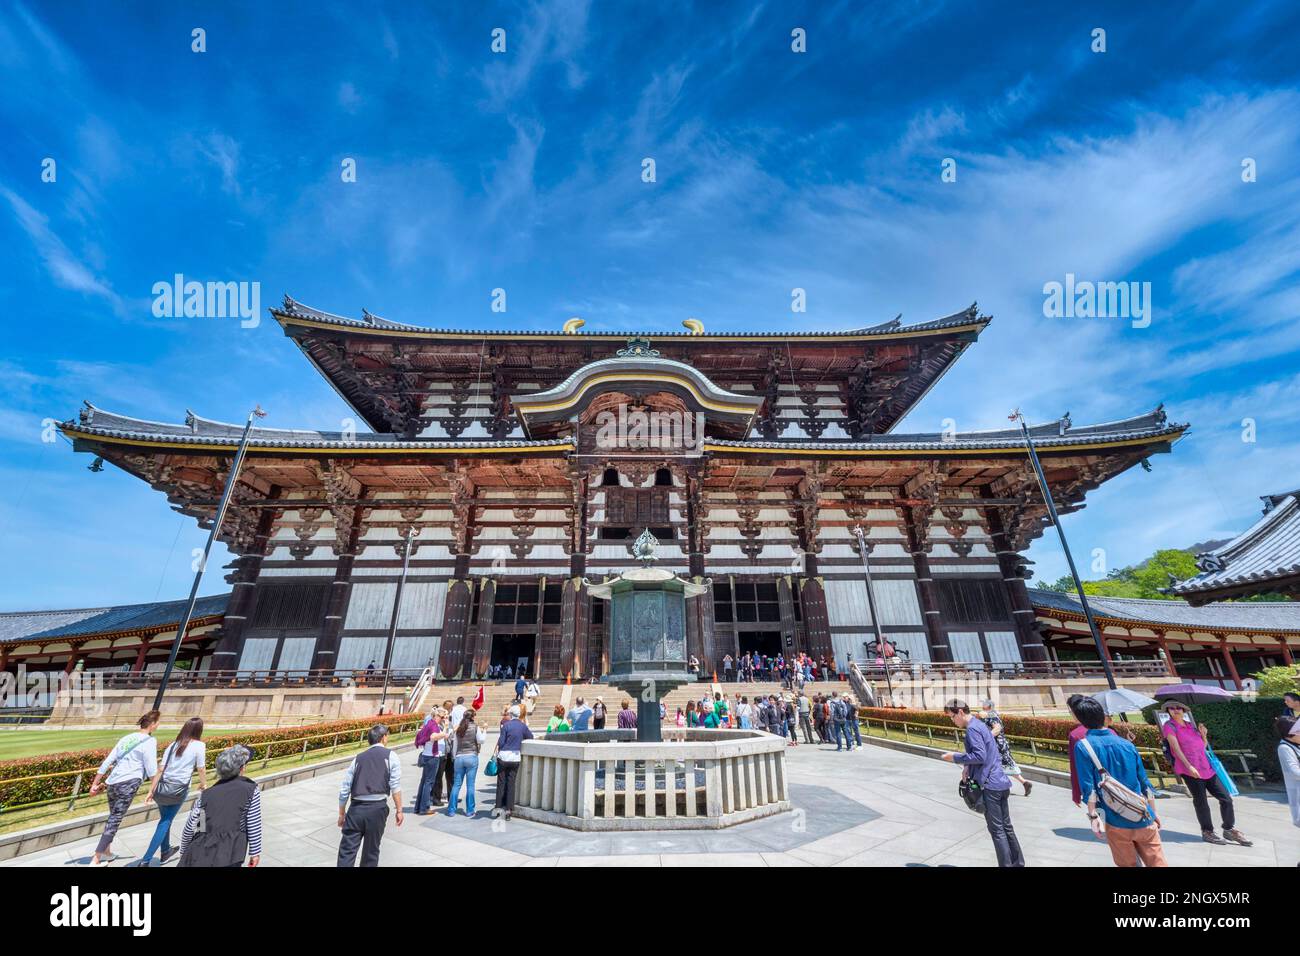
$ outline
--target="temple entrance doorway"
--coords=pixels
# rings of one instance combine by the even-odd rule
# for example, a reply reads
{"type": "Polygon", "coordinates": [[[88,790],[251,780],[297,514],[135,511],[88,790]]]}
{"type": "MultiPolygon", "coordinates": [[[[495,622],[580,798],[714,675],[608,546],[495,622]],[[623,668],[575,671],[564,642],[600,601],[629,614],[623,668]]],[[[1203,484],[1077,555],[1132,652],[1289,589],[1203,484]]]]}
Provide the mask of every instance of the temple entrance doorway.
{"type": "Polygon", "coordinates": [[[536,644],[536,634],[493,634],[490,664],[499,667],[509,667],[514,675],[519,675],[521,666],[530,676],[534,673],[536,658],[535,654],[536,644]]]}
{"type": "Polygon", "coordinates": [[[742,656],[746,654],[760,654],[774,657],[782,652],[781,631],[741,631],[738,635],[739,654],[742,656]]]}

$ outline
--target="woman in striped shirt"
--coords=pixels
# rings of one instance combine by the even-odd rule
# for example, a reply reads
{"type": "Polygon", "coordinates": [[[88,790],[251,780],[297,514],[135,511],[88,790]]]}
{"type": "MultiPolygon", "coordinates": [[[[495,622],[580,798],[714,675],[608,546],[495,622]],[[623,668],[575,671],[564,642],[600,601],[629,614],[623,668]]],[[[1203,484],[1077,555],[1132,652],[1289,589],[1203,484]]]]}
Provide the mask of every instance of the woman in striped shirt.
{"type": "Polygon", "coordinates": [[[212,867],[241,867],[247,855],[250,868],[258,865],[262,847],[262,828],[260,792],[255,782],[241,774],[252,754],[248,746],[236,745],[222,752],[215,761],[219,782],[205,790],[195,803],[186,821],[181,840],[181,866],[212,867]]]}

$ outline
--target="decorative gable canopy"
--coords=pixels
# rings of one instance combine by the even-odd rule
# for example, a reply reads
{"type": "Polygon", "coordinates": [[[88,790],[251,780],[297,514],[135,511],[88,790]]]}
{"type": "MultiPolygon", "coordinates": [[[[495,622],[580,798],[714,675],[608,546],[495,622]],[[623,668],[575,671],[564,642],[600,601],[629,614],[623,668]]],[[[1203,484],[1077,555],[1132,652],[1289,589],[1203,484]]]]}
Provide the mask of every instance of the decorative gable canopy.
{"type": "Polygon", "coordinates": [[[709,427],[709,433],[721,437],[745,437],[764,403],[763,395],[739,394],[720,388],[699,370],[682,362],[662,358],[646,339],[632,338],[626,348],[620,349],[617,356],[588,363],[553,388],[529,394],[511,396],[511,400],[529,437],[536,438],[555,433],[583,415],[598,396],[615,393],[637,403],[644,403],[652,396],[668,392],[682,401],[684,412],[704,415],[709,427]]]}

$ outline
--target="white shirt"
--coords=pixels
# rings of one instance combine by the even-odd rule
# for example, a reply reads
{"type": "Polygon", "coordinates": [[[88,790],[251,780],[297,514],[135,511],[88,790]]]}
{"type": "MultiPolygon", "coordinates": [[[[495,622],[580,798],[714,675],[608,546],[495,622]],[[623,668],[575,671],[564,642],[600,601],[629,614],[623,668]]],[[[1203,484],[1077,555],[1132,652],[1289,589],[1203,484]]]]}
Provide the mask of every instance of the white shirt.
{"type": "Polygon", "coordinates": [[[123,783],[135,782],[152,777],[157,771],[157,740],[150,735],[145,734],[141,731],[129,734],[121,738],[99,768],[98,773],[103,774],[112,768],[105,782],[107,786],[123,783]]]}
{"type": "Polygon", "coordinates": [[[165,767],[161,781],[176,784],[183,783],[188,784],[196,770],[205,765],[206,747],[201,741],[191,740],[179,755],[174,754],[175,742],[168,745],[159,761],[159,765],[165,767]]]}
{"type": "Polygon", "coordinates": [[[456,704],[451,710],[450,715],[451,725],[453,729],[458,726],[467,708],[465,704],[456,704]]]}
{"type": "Polygon", "coordinates": [[[1277,754],[1281,767],[1293,824],[1300,828],[1300,748],[1285,741],[1281,741],[1278,746],[1277,754]]]}

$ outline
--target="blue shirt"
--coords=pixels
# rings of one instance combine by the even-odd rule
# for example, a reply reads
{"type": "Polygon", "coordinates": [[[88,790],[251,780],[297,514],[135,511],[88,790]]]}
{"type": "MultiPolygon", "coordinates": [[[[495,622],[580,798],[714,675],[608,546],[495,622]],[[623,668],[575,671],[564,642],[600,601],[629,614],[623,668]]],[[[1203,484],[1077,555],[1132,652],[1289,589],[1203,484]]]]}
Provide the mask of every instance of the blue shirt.
{"type": "Polygon", "coordinates": [[[993,791],[1011,790],[1011,782],[1002,769],[1000,755],[993,734],[981,719],[972,717],[966,727],[965,740],[965,753],[954,755],[954,762],[968,768],[971,776],[984,790],[993,791]]]}
{"type": "MultiPolygon", "coordinates": [[[[1091,746],[1102,766],[1114,779],[1135,792],[1144,796],[1151,790],[1147,775],[1136,747],[1129,741],[1105,729],[1088,730],[1085,738],[1091,746]]],[[[1075,743],[1075,758],[1082,800],[1085,804],[1096,791],[1099,780],[1099,774],[1091,758],[1084,749],[1081,740],[1075,743]]],[[[1154,822],[1149,807],[1145,818],[1141,823],[1127,820],[1112,812],[1098,795],[1096,803],[1108,827],[1139,829],[1147,827],[1154,822]]]]}
{"type": "Polygon", "coordinates": [[[522,741],[535,738],[530,728],[521,719],[513,718],[504,723],[500,729],[498,744],[498,751],[520,752],[522,741]]]}
{"type": "Polygon", "coordinates": [[[571,729],[575,731],[585,731],[589,729],[592,709],[584,703],[581,707],[576,707],[569,712],[568,717],[571,729]]]}

